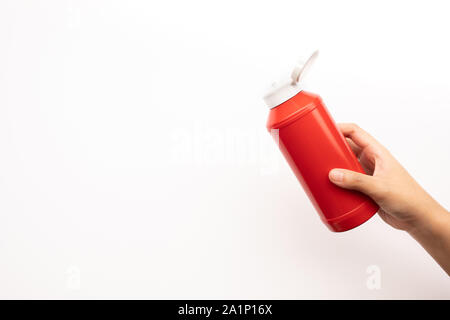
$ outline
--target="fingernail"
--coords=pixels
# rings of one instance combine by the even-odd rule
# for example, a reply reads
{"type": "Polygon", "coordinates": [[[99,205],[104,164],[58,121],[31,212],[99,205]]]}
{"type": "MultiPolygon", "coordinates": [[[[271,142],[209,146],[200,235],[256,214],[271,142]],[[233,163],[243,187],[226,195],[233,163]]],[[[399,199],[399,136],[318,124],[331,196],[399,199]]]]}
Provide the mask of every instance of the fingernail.
{"type": "Polygon", "coordinates": [[[344,175],[345,174],[341,171],[336,169],[334,169],[330,171],[329,175],[330,179],[334,181],[339,182],[343,181],[344,175]]]}

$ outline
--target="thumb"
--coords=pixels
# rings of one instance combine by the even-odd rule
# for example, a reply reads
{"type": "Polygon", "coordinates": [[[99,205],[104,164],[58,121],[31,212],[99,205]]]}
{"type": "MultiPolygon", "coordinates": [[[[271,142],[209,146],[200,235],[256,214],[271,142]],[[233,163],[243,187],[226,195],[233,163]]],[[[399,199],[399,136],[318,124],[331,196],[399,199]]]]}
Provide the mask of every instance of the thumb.
{"type": "Polygon", "coordinates": [[[329,173],[329,177],[330,181],[340,187],[347,189],[356,190],[368,195],[371,196],[375,195],[379,189],[378,181],[372,176],[357,172],[349,170],[343,169],[332,169],[329,173]]]}

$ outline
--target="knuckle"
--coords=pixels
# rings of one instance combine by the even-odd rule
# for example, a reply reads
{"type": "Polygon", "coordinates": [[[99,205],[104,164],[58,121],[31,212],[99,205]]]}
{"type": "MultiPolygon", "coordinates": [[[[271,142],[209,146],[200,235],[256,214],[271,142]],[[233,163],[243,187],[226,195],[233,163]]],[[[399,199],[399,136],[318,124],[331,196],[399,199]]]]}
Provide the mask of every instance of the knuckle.
{"type": "Polygon", "coordinates": [[[352,173],[350,174],[349,175],[350,184],[354,186],[354,187],[358,187],[362,185],[363,184],[363,180],[361,175],[352,173]]]}
{"type": "Polygon", "coordinates": [[[354,175],[353,177],[353,181],[355,184],[360,185],[362,183],[362,179],[360,175],[354,175]]]}
{"type": "Polygon", "coordinates": [[[349,124],[352,130],[356,130],[355,131],[360,129],[360,127],[355,123],[351,123],[349,124]]]}
{"type": "Polygon", "coordinates": [[[355,123],[349,123],[348,126],[350,130],[349,130],[350,132],[348,133],[353,134],[360,131],[362,129],[355,123]]]}

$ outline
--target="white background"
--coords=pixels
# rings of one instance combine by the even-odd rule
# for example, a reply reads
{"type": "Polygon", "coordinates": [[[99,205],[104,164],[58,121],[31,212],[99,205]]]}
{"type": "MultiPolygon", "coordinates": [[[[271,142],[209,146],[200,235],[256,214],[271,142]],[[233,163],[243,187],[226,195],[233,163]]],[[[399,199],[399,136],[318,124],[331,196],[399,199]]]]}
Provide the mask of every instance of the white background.
{"type": "Polygon", "coordinates": [[[308,1],[16,1],[0,1],[0,298],[311,298],[450,298],[450,279],[414,240],[403,232],[392,229],[377,216],[359,228],[339,235],[326,229],[264,128],[268,111],[261,98],[267,86],[292,67],[298,57],[320,48],[321,54],[307,80],[308,89],[321,95],[337,122],[356,122],[385,144],[423,186],[446,207],[450,207],[449,183],[450,47],[448,39],[450,24],[446,2],[422,1],[308,1]],[[370,265],[377,265],[381,273],[381,289],[371,291],[366,285],[370,265]]]}

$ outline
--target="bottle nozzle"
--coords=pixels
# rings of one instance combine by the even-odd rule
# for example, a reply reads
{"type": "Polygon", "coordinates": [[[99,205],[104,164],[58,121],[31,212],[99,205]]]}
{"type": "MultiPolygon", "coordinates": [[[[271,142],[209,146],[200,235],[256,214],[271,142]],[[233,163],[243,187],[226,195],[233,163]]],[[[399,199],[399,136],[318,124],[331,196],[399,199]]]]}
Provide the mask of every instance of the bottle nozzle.
{"type": "Polygon", "coordinates": [[[268,93],[264,96],[264,100],[269,108],[273,108],[279,105],[297,94],[302,90],[300,82],[303,78],[314,61],[317,57],[319,53],[317,49],[305,62],[298,62],[291,74],[291,78],[284,78],[284,80],[278,83],[273,83],[271,88],[268,93]]]}
{"type": "Polygon", "coordinates": [[[300,82],[301,78],[305,75],[317,57],[320,51],[316,50],[307,60],[306,62],[299,61],[299,62],[294,68],[291,75],[292,83],[292,85],[295,85],[300,82]]]}

